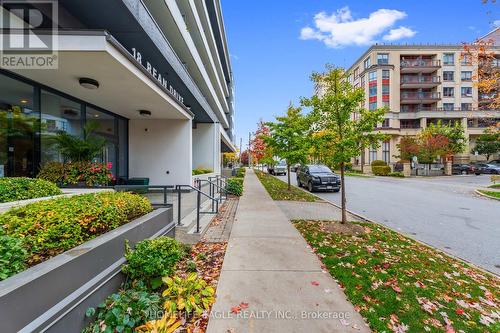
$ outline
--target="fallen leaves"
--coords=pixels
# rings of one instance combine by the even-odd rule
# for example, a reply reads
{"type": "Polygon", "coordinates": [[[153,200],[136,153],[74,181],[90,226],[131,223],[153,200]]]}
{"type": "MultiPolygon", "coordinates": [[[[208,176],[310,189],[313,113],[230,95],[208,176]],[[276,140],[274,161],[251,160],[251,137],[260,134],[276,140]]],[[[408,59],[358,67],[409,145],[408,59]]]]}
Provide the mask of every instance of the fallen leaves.
{"type": "Polygon", "coordinates": [[[483,332],[500,332],[500,279],[469,266],[465,263],[378,225],[361,223],[361,226],[370,227],[370,233],[352,236],[330,232],[322,225],[330,222],[306,221],[295,221],[294,225],[303,235],[324,265],[323,269],[331,274],[353,304],[355,309],[365,318],[373,331],[410,332],[444,332],[448,333],[483,332]]]}
{"type": "Polygon", "coordinates": [[[311,285],[315,286],[319,286],[320,285],[319,282],[315,281],[313,281],[312,280],[311,285]]]}

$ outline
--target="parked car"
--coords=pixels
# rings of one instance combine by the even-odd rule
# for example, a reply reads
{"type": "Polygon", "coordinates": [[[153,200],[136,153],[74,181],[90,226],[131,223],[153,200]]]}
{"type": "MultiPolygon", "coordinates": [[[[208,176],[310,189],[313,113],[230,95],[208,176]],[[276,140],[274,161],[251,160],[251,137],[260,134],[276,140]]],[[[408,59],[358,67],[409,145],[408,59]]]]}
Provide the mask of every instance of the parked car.
{"type": "Polygon", "coordinates": [[[341,181],[340,180],[340,176],[331,171],[327,166],[314,164],[315,165],[308,165],[302,166],[298,169],[297,174],[297,183],[299,187],[305,187],[311,192],[318,190],[326,190],[336,192],[340,190],[341,181]]]}
{"type": "Polygon", "coordinates": [[[474,167],[474,172],[476,175],[485,174],[500,174],[500,165],[493,164],[487,163],[476,163],[472,166],[474,167]]]}
{"type": "Polygon", "coordinates": [[[280,162],[274,165],[272,165],[268,166],[268,172],[273,175],[286,175],[287,173],[287,166],[285,161],[280,161],[280,162]]]}
{"type": "Polygon", "coordinates": [[[470,174],[474,173],[474,167],[468,164],[453,164],[452,167],[452,174],[464,174],[462,175],[470,174]]]}
{"type": "Polygon", "coordinates": [[[300,167],[301,166],[300,163],[299,163],[292,165],[290,169],[292,173],[293,172],[297,172],[297,171],[300,167]]]}
{"type": "Polygon", "coordinates": [[[486,163],[489,164],[500,165],[500,159],[496,159],[498,160],[493,160],[486,163]]]}

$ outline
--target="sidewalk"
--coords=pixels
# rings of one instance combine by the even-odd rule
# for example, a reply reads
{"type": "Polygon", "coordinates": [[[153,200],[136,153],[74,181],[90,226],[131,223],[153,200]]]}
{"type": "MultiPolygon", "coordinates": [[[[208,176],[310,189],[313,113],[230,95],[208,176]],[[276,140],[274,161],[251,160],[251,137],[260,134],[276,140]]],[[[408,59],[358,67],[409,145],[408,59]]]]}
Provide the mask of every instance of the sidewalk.
{"type": "Polygon", "coordinates": [[[320,262],[308,246],[306,242],[271,198],[260,183],[253,171],[248,170],[245,179],[245,189],[239,203],[218,286],[216,302],[212,309],[213,313],[208,325],[207,333],[285,332],[370,332],[359,315],[345,298],[344,294],[328,273],[322,271],[320,262]],[[230,311],[243,302],[249,306],[236,314],[230,311]]]}

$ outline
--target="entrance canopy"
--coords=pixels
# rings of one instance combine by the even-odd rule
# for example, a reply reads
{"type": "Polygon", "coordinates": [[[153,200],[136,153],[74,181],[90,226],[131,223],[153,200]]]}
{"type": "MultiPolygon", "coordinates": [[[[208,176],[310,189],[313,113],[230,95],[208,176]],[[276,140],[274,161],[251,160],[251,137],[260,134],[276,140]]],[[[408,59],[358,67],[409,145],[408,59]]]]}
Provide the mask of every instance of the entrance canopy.
{"type": "Polygon", "coordinates": [[[103,31],[79,32],[58,35],[58,69],[19,69],[9,70],[39,83],[58,90],[130,119],[140,119],[146,117],[150,119],[192,119],[193,115],[183,104],[178,101],[178,96],[171,92],[139,63],[110,35],[103,31]],[[87,78],[98,82],[94,89],[89,89],[83,86],[79,80],[83,78],[87,78]]]}

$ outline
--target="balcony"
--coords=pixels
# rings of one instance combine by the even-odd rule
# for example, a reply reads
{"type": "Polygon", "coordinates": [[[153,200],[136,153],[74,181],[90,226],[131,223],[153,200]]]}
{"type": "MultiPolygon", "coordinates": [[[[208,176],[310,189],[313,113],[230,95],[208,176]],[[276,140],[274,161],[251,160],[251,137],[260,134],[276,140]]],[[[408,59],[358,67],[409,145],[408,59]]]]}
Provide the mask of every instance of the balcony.
{"type": "Polygon", "coordinates": [[[411,76],[401,76],[401,80],[400,84],[401,88],[432,88],[437,86],[441,83],[441,79],[440,76],[417,76],[413,75],[411,76]]]}
{"type": "Polygon", "coordinates": [[[430,73],[434,72],[442,66],[440,60],[420,59],[416,59],[414,60],[401,60],[400,67],[400,73],[430,73]]]}
{"type": "Polygon", "coordinates": [[[441,96],[439,92],[401,92],[401,96],[400,99],[402,103],[409,104],[433,103],[436,102],[441,99],[441,96]]]}

